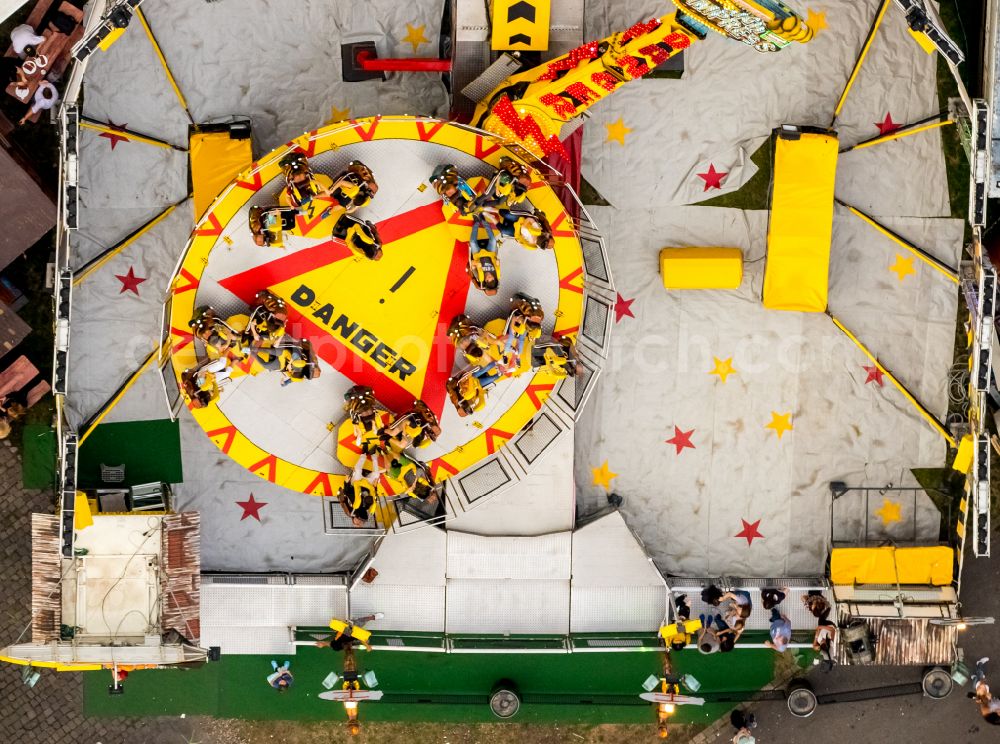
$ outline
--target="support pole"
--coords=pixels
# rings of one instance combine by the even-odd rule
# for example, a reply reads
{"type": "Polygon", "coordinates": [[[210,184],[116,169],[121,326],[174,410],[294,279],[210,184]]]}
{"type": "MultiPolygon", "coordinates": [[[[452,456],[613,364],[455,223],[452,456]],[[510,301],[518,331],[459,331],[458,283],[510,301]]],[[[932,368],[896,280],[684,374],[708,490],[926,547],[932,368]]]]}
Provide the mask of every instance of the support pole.
{"type": "Polygon", "coordinates": [[[104,405],[99,412],[84,424],[82,433],[78,440],[78,448],[82,446],[91,433],[114,408],[143,373],[159,358],[162,348],[169,344],[169,339],[152,350],[138,369],[133,372],[130,376],[104,405]]]}
{"type": "Polygon", "coordinates": [[[829,129],[832,129],[841,112],[850,91],[853,86],[885,15],[892,0],[882,0],[881,4],[872,23],[867,36],[844,89],[837,103],[829,129]]]}
{"type": "Polygon", "coordinates": [[[841,150],[839,154],[874,146],[886,142],[895,140],[923,132],[951,125],[956,123],[945,115],[936,115],[903,127],[888,134],[877,136],[841,150]]]}
{"type": "Polygon", "coordinates": [[[945,276],[951,281],[957,284],[959,283],[957,270],[944,263],[926,251],[910,243],[903,238],[868,215],[854,207],[843,202],[838,199],[837,203],[847,208],[854,214],[894,242],[912,253],[919,259],[945,276]]]}
{"type": "Polygon", "coordinates": [[[113,258],[124,250],[171,214],[177,207],[190,197],[186,197],[182,201],[168,207],[162,212],[151,220],[140,227],[118,244],[108,249],[85,264],[74,273],[73,286],[80,286],[84,280],[113,258]]]}
{"type": "Polygon", "coordinates": [[[452,71],[452,63],[450,59],[425,58],[379,58],[367,50],[362,50],[357,55],[356,59],[360,68],[367,72],[428,72],[447,73],[452,71]]]}
{"type": "Polygon", "coordinates": [[[119,134],[125,136],[131,141],[137,141],[167,149],[171,149],[182,152],[188,152],[187,148],[181,147],[159,139],[146,135],[140,134],[129,129],[113,127],[108,124],[81,116],[80,127],[108,134],[119,134]]]}
{"type": "Polygon", "coordinates": [[[194,120],[189,109],[185,99],[175,80],[159,45],[149,25],[141,8],[135,7],[135,14],[139,19],[163,68],[169,82],[175,93],[191,124],[194,124],[194,120]]]}
{"type": "Polygon", "coordinates": [[[869,349],[831,313],[827,312],[829,316],[837,328],[843,332],[893,384],[913,407],[945,440],[951,448],[957,448],[957,443],[947,430],[927,408],[923,406],[891,372],[883,366],[869,349]]]}

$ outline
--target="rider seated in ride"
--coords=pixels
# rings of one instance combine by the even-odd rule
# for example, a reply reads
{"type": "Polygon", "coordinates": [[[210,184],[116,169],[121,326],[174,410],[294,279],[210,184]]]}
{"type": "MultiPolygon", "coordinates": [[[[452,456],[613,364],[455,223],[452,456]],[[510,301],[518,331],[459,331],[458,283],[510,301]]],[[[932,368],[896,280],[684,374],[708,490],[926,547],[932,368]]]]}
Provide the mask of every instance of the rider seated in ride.
{"type": "Polygon", "coordinates": [[[321,182],[325,180],[330,185],[330,178],[325,176],[318,177],[313,171],[304,152],[296,150],[282,158],[279,162],[285,182],[285,188],[284,192],[287,197],[289,205],[301,211],[310,205],[314,198],[329,195],[329,187],[321,182]]]}
{"type": "Polygon", "coordinates": [[[370,203],[378,191],[378,186],[370,169],[363,163],[359,161],[351,161],[345,170],[335,179],[333,185],[328,189],[330,197],[348,213],[352,212],[370,203]]]}
{"type": "Polygon", "coordinates": [[[486,393],[478,378],[472,373],[474,368],[470,368],[457,377],[450,377],[446,383],[446,390],[460,417],[466,417],[480,410],[485,406],[486,398],[486,393]]]}
{"type": "Polygon", "coordinates": [[[486,387],[501,378],[513,372],[518,365],[518,361],[514,355],[504,348],[505,338],[498,337],[482,328],[475,326],[466,315],[458,315],[450,324],[448,333],[457,349],[472,366],[467,372],[477,378],[482,387],[486,387]]]}
{"type": "Polygon", "coordinates": [[[381,435],[383,442],[391,451],[399,453],[410,447],[420,448],[437,439],[440,434],[441,430],[437,417],[422,400],[416,400],[408,413],[397,418],[384,428],[381,435]]]}
{"type": "Polygon", "coordinates": [[[523,356],[527,343],[536,341],[541,336],[541,325],[544,319],[544,311],[539,300],[528,296],[522,293],[517,293],[511,298],[512,310],[507,322],[505,351],[512,352],[520,360],[523,356]]]}
{"type": "MultiPolygon", "coordinates": [[[[489,232],[489,237],[477,239],[474,237],[469,240],[470,252],[467,267],[467,273],[473,285],[487,295],[492,296],[497,294],[500,278],[500,263],[495,236],[489,232]]],[[[479,226],[473,225],[473,235],[475,236],[479,226]]]]}
{"type": "Polygon", "coordinates": [[[436,166],[429,180],[437,193],[444,199],[445,203],[453,206],[463,216],[473,215],[480,210],[476,202],[477,194],[464,178],[459,175],[455,166],[450,164],[436,166]]]}
{"type": "Polygon", "coordinates": [[[532,347],[532,369],[541,369],[550,374],[560,377],[572,377],[578,375],[582,370],[575,355],[575,348],[571,340],[565,337],[558,340],[554,340],[534,343],[532,347]]]}
{"type": "Polygon", "coordinates": [[[207,306],[202,306],[196,309],[196,314],[189,323],[195,337],[203,342],[209,360],[226,356],[239,357],[239,340],[240,334],[219,318],[214,308],[207,306]]]}
{"type": "Polygon", "coordinates": [[[438,502],[438,488],[424,463],[398,453],[391,462],[387,471],[388,477],[403,484],[406,489],[401,495],[408,495],[429,504],[438,502]]]}
{"type": "Polygon", "coordinates": [[[262,347],[272,347],[285,333],[285,327],[287,320],[287,309],[284,300],[267,290],[262,290],[257,293],[254,306],[251,310],[248,324],[243,334],[243,344],[255,350],[262,347]]]}
{"type": "Polygon", "coordinates": [[[372,517],[377,499],[376,485],[365,478],[352,478],[348,477],[336,494],[344,513],[349,517],[355,527],[364,527],[372,517]]]}
{"type": "Polygon", "coordinates": [[[315,379],[320,376],[320,368],[310,341],[306,339],[302,339],[296,344],[281,346],[280,368],[285,377],[281,385],[291,382],[315,379]]]}
{"type": "Polygon", "coordinates": [[[332,237],[343,241],[353,252],[370,260],[379,260],[383,255],[381,239],[376,226],[372,222],[360,219],[344,212],[333,226],[332,237]]]}
{"type": "Polygon", "coordinates": [[[500,274],[500,265],[498,252],[497,235],[494,225],[486,215],[475,191],[464,179],[460,177],[455,166],[448,164],[436,167],[429,181],[446,204],[452,206],[460,215],[473,218],[469,241],[469,259],[467,265],[467,272],[473,285],[488,295],[495,295],[499,286],[500,274]],[[480,237],[482,231],[485,235],[480,237]]]}
{"type": "Polygon", "coordinates": [[[266,246],[283,247],[284,233],[294,229],[296,225],[295,219],[299,209],[293,207],[273,206],[269,207],[251,206],[249,213],[249,224],[252,236],[255,244],[262,247],[266,246]]]}
{"type": "Polygon", "coordinates": [[[480,207],[494,210],[509,209],[520,205],[526,198],[527,193],[531,185],[531,177],[528,168],[507,156],[502,156],[497,172],[486,187],[482,194],[477,197],[476,202],[480,207]]]}
{"type": "Polygon", "coordinates": [[[502,235],[513,238],[522,246],[530,250],[540,249],[547,250],[553,250],[555,243],[552,229],[545,214],[540,211],[531,212],[516,210],[506,210],[499,212],[500,220],[497,227],[502,235]]]}
{"type": "Polygon", "coordinates": [[[355,385],[344,394],[345,401],[344,408],[352,423],[354,433],[355,443],[364,456],[382,454],[382,441],[381,436],[387,418],[388,410],[376,400],[373,389],[367,386],[355,385]]]}
{"type": "Polygon", "coordinates": [[[226,359],[221,358],[206,363],[194,369],[184,370],[181,375],[182,391],[189,400],[192,408],[198,409],[206,407],[217,400],[221,392],[220,387],[230,379],[231,370],[226,359]]]}

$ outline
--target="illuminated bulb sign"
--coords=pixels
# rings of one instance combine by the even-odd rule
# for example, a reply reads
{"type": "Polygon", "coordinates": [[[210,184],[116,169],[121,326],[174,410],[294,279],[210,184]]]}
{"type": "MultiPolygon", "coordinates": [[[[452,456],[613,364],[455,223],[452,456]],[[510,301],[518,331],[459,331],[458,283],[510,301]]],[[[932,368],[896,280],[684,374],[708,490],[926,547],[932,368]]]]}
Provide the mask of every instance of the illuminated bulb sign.
{"type": "Polygon", "coordinates": [[[677,15],[677,21],[702,36],[710,30],[746,44],[761,52],[772,52],[780,50],[793,41],[808,42],[813,36],[813,30],[787,6],[777,0],[674,0],[674,4],[682,11],[677,15]]]}

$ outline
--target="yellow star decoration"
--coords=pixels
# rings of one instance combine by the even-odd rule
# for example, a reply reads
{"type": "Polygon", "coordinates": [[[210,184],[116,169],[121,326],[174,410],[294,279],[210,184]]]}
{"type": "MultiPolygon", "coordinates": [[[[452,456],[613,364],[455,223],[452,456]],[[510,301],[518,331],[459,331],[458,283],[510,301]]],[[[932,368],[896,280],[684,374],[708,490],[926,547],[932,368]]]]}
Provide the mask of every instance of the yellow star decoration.
{"type": "Polygon", "coordinates": [[[817,33],[820,31],[828,28],[825,12],[818,12],[808,8],[808,12],[806,21],[807,25],[817,33]]]}
{"type": "Polygon", "coordinates": [[[873,513],[881,519],[883,526],[886,527],[893,523],[902,521],[901,510],[901,503],[889,499],[885,499],[881,507],[873,513]]]}
{"type": "Polygon", "coordinates": [[[594,485],[604,487],[606,490],[610,490],[611,485],[610,481],[618,475],[609,469],[607,460],[605,460],[599,468],[592,468],[593,478],[594,485]]]}
{"type": "Polygon", "coordinates": [[[714,375],[718,375],[722,383],[725,383],[728,375],[738,374],[732,364],[732,357],[722,360],[716,357],[713,357],[714,363],[714,368],[707,374],[714,375]]]}
{"type": "Polygon", "coordinates": [[[900,282],[903,282],[906,276],[916,274],[916,271],[913,266],[914,262],[914,257],[907,258],[902,255],[897,253],[895,263],[888,269],[896,273],[900,282]]]}
{"type": "Polygon", "coordinates": [[[624,125],[622,116],[617,121],[610,124],[605,124],[607,131],[607,142],[616,141],[623,147],[625,143],[625,136],[633,130],[624,125]]]}
{"type": "Polygon", "coordinates": [[[351,109],[349,108],[340,109],[335,106],[331,106],[331,114],[330,123],[335,123],[346,120],[350,117],[351,109]]]}
{"type": "Polygon", "coordinates": [[[770,423],[765,426],[765,428],[774,430],[779,440],[783,437],[784,433],[793,430],[793,426],[791,422],[792,413],[779,414],[778,412],[772,411],[772,419],[770,423]]]}
{"type": "Polygon", "coordinates": [[[421,43],[429,43],[429,39],[424,36],[425,25],[415,26],[406,23],[408,31],[407,35],[401,40],[410,43],[412,46],[415,54],[418,50],[421,43]]]}

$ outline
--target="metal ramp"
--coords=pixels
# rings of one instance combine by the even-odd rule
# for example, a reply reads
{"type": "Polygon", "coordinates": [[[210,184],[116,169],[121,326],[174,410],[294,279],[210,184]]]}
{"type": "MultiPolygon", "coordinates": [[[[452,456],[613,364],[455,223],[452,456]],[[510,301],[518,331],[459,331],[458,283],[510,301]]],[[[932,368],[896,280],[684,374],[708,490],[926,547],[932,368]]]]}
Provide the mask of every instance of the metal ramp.
{"type": "Polygon", "coordinates": [[[306,575],[204,574],[201,581],[201,642],[204,647],[219,647],[223,654],[294,654],[294,627],[299,626],[327,626],[331,618],[348,616],[347,585],[342,577],[306,575]]]}
{"type": "Polygon", "coordinates": [[[565,532],[535,537],[486,537],[450,532],[447,543],[447,575],[446,632],[457,634],[568,634],[569,624],[572,532],[565,532]]]}

